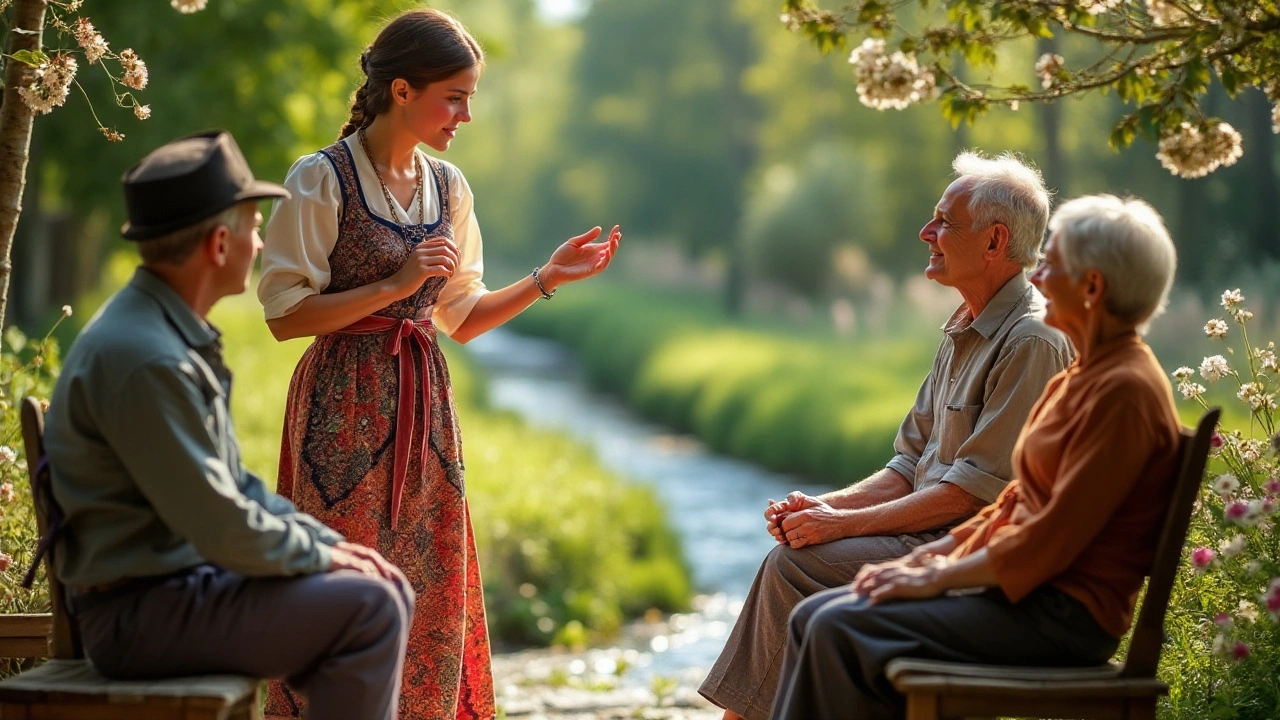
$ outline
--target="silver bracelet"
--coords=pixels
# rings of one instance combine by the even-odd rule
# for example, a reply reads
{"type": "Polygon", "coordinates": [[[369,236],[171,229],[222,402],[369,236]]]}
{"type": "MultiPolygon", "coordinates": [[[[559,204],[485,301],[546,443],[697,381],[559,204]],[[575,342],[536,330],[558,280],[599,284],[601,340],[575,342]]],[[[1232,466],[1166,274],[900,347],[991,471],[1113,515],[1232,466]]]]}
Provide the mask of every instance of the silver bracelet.
{"type": "Polygon", "coordinates": [[[532,277],[543,299],[551,299],[556,291],[554,290],[548,292],[543,285],[539,276],[539,271],[541,270],[541,266],[533,268],[532,277]]]}

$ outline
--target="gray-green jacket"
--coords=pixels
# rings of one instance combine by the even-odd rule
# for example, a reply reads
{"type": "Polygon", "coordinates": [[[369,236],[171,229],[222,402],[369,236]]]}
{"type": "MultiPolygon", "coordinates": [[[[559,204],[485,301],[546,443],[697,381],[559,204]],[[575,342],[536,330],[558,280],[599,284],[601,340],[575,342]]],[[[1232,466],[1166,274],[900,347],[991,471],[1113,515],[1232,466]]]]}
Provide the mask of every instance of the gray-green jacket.
{"type": "Polygon", "coordinates": [[[219,332],[201,320],[178,294],[156,275],[140,267],[128,285],[106,303],[73,344],[53,393],[46,421],[46,450],[51,462],[53,495],[65,512],[65,530],[56,550],[56,574],[65,585],[96,586],[124,578],[162,575],[207,562],[247,576],[274,576],[324,572],[330,564],[329,549],[343,537],[266,488],[260,478],[243,467],[229,412],[231,375],[223,363],[219,332]]]}

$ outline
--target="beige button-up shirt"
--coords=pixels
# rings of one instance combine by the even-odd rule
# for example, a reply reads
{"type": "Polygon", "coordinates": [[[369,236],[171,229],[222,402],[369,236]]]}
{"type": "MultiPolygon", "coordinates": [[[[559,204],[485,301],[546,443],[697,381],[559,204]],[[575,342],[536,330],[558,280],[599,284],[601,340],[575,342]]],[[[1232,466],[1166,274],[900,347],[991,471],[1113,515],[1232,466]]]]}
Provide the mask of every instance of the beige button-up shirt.
{"type": "Polygon", "coordinates": [[[1006,283],[976,318],[972,318],[966,305],[962,305],[942,327],[944,334],[929,375],[925,378],[913,406],[902,423],[894,444],[896,454],[887,466],[910,481],[916,491],[948,481],[988,503],[993,502],[1013,476],[1011,453],[1024,423],[1050,378],[1068,367],[1074,352],[1066,336],[1044,324],[1043,298],[1021,273],[1006,283]]]}

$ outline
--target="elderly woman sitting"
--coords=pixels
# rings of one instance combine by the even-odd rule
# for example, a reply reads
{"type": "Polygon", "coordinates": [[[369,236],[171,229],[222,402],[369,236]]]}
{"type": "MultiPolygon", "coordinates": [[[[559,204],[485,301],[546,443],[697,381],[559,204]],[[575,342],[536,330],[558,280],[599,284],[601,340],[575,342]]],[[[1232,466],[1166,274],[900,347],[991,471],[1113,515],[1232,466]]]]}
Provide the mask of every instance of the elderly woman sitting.
{"type": "Polygon", "coordinates": [[[1143,579],[1151,564],[1176,465],[1180,428],[1168,380],[1139,333],[1165,303],[1176,265],[1175,249],[1159,215],[1143,201],[1091,195],[1068,202],[1053,216],[1043,262],[1030,278],[1046,298],[1046,324],[1063,330],[1078,350],[1077,362],[1050,381],[1022,430],[1012,456],[1016,477],[992,505],[942,538],[897,561],[863,568],[851,586],[814,595],[792,612],[782,678],[772,714],[774,719],[901,718],[904,704],[883,674],[886,664],[897,656],[992,664],[1083,665],[1106,662],[1128,628],[1143,579]]]}

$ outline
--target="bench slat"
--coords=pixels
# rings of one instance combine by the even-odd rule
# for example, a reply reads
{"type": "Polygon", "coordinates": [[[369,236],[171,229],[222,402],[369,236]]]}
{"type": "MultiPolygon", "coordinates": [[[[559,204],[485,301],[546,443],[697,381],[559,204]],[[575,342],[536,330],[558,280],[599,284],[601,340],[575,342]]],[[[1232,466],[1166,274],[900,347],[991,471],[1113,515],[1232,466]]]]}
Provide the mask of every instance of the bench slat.
{"type": "Polygon", "coordinates": [[[116,681],[103,678],[88,661],[55,659],[19,675],[0,681],[0,701],[30,701],[34,697],[71,700],[78,696],[106,699],[113,703],[139,703],[170,699],[177,703],[187,699],[187,707],[225,707],[233,705],[257,692],[258,681],[243,676],[220,675],[141,681],[116,681]]]}
{"type": "Polygon", "coordinates": [[[15,637],[27,637],[48,636],[52,635],[53,622],[51,613],[43,614],[6,614],[0,615],[0,638],[15,637]]]}

